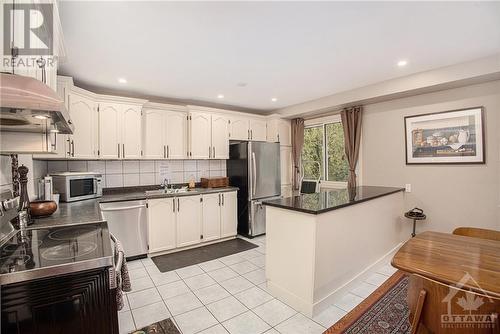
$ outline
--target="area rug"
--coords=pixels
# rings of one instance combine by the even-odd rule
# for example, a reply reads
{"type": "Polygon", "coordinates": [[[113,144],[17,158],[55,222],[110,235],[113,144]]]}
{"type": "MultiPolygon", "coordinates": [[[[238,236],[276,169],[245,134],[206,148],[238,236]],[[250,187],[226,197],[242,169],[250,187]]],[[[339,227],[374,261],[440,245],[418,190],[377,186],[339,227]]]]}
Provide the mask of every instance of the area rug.
{"type": "Polygon", "coordinates": [[[180,334],[180,332],[170,318],[163,320],[147,326],[138,330],[133,331],[129,334],[180,334]]]}
{"type": "Polygon", "coordinates": [[[411,327],[408,319],[409,315],[409,311],[406,299],[409,279],[403,272],[397,271],[375,291],[356,307],[326,331],[325,334],[335,334],[339,333],[354,334],[406,334],[411,332],[411,327]]]}
{"type": "Polygon", "coordinates": [[[165,272],[201,263],[248,250],[258,247],[257,245],[239,238],[230,240],[205,246],[186,250],[169,254],[152,257],[153,261],[161,272],[165,272]]]}

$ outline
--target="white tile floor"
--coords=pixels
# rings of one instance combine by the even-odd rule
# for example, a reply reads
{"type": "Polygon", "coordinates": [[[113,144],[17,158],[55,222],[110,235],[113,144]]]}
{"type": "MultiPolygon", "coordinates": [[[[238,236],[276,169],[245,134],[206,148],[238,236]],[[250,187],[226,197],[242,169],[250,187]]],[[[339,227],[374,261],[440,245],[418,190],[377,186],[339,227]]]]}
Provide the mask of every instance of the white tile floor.
{"type": "Polygon", "coordinates": [[[248,251],[211,261],[165,273],[161,273],[150,258],[128,262],[133,291],[125,295],[125,308],[119,312],[120,333],[126,333],[164,319],[170,317],[183,334],[296,334],[319,334],[336,322],[378,287],[397,270],[388,264],[372,274],[363,282],[341,297],[322,313],[311,319],[298,312],[291,307],[273,297],[266,292],[265,273],[265,236],[248,240],[260,246],[248,251]]]}

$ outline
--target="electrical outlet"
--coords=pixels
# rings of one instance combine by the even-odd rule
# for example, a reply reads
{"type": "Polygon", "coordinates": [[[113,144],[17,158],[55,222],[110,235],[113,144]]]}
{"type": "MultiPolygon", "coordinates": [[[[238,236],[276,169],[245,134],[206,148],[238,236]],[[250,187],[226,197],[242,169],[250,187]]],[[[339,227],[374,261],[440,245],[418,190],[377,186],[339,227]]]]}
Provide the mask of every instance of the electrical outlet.
{"type": "Polygon", "coordinates": [[[410,193],[411,193],[411,184],[405,184],[405,192],[410,193]]]}

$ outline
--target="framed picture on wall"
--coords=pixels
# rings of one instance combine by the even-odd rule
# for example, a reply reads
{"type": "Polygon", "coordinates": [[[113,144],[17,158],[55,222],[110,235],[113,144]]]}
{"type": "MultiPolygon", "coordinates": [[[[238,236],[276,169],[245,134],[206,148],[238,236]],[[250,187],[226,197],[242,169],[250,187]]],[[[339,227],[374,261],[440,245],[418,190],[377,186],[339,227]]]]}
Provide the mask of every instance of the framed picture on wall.
{"type": "Polygon", "coordinates": [[[484,107],[473,108],[425,114],[410,116],[405,117],[406,149],[406,164],[485,164],[484,123],[484,107]]]}

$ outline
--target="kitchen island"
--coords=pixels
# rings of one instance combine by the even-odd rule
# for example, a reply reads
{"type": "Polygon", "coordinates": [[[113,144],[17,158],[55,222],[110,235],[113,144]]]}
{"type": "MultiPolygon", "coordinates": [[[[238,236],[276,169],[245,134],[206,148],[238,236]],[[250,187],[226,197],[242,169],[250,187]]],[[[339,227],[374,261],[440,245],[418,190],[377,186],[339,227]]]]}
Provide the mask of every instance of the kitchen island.
{"type": "Polygon", "coordinates": [[[335,297],[343,293],[348,285],[357,281],[372,269],[390,257],[395,251],[410,235],[410,225],[401,218],[404,211],[404,188],[361,186],[349,191],[344,188],[262,202],[266,207],[266,273],[268,290],[275,296],[307,315],[314,316],[330,305],[335,297]]]}

